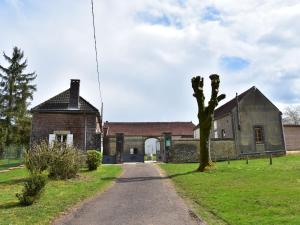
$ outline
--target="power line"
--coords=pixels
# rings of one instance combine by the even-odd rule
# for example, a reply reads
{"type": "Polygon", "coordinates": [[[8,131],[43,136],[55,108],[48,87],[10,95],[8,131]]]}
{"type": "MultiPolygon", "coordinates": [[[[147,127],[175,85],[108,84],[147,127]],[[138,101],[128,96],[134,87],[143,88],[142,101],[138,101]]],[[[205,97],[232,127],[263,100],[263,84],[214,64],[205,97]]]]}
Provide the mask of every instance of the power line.
{"type": "Polygon", "coordinates": [[[101,115],[102,117],[103,109],[103,102],[101,89],[100,76],[99,67],[98,54],[97,43],[96,34],[95,23],[94,6],[93,0],[91,0],[92,17],[93,31],[94,44],[95,54],[96,63],[97,73],[98,86],[100,98],[101,104],[101,115]]]}

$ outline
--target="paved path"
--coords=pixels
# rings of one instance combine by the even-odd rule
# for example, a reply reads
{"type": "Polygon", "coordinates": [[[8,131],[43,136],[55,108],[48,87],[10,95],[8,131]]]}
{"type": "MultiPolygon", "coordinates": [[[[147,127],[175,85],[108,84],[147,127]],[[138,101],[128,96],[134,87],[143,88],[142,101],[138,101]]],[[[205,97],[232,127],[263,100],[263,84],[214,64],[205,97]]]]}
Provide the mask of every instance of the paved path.
{"type": "Polygon", "coordinates": [[[79,209],[55,222],[55,224],[74,225],[80,224],[83,225],[92,225],[96,224],[107,225],[193,225],[201,223],[191,216],[190,212],[182,199],[178,196],[170,182],[167,178],[161,176],[155,164],[131,164],[123,165],[125,171],[122,175],[111,188],[106,191],[99,196],[88,202],[83,204],[79,209]]]}

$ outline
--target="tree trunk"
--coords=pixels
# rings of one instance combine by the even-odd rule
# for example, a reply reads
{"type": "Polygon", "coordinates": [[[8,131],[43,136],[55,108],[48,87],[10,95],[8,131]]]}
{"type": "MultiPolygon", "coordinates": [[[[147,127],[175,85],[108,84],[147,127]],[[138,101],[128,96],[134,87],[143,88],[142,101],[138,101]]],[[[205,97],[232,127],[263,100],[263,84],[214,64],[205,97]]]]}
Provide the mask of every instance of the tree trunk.
{"type": "Polygon", "coordinates": [[[199,158],[200,163],[198,168],[198,172],[199,171],[203,172],[210,165],[209,150],[209,140],[211,127],[213,118],[214,110],[218,103],[225,98],[224,94],[218,96],[219,88],[219,84],[220,82],[218,74],[213,74],[208,77],[211,79],[211,83],[212,91],[210,100],[207,107],[205,107],[205,99],[203,91],[204,80],[203,77],[197,76],[192,78],[192,87],[194,91],[193,95],[196,99],[198,104],[198,114],[200,133],[200,160],[199,158]]]}
{"type": "Polygon", "coordinates": [[[209,131],[206,130],[202,128],[201,130],[200,128],[200,133],[202,133],[200,140],[200,163],[198,168],[198,172],[199,171],[203,172],[208,165],[209,167],[209,131]]]}

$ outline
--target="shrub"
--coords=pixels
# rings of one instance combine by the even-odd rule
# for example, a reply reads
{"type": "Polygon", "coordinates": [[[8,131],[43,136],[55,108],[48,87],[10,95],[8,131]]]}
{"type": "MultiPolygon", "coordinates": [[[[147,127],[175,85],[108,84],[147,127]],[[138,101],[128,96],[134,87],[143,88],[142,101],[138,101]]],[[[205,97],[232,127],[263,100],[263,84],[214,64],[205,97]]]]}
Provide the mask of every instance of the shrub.
{"type": "Polygon", "coordinates": [[[28,170],[32,173],[41,173],[48,168],[48,166],[51,156],[51,152],[50,152],[48,144],[44,141],[38,144],[34,144],[31,149],[26,152],[24,157],[25,161],[25,165],[28,170]]]}
{"type": "Polygon", "coordinates": [[[16,194],[16,196],[19,200],[21,205],[26,205],[24,206],[32,205],[35,201],[39,199],[43,191],[46,184],[46,177],[40,174],[31,174],[31,175],[28,180],[24,183],[24,187],[21,193],[16,194]]]}
{"type": "Polygon", "coordinates": [[[78,172],[84,161],[83,159],[83,155],[80,151],[73,147],[58,143],[54,143],[50,148],[47,142],[43,141],[43,142],[33,145],[32,149],[25,153],[25,164],[27,169],[32,173],[41,173],[47,169],[49,173],[49,177],[57,179],[66,179],[75,177],[78,172]]]}
{"type": "Polygon", "coordinates": [[[89,170],[91,171],[92,170],[96,170],[101,163],[102,157],[101,153],[95,150],[88,150],[87,153],[87,158],[86,162],[89,170]]]}
{"type": "Polygon", "coordinates": [[[67,179],[75,177],[79,171],[80,167],[82,166],[84,161],[84,157],[82,153],[78,150],[75,148],[71,146],[65,146],[55,143],[51,149],[51,155],[50,160],[48,165],[49,177],[57,179],[67,179]]]}

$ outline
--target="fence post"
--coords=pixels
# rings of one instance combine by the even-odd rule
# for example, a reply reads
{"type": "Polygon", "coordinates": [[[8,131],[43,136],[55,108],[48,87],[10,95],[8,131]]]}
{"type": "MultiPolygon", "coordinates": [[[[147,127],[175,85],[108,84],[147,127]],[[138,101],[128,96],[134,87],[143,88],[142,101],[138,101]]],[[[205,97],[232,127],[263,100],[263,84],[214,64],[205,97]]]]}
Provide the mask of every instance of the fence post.
{"type": "Polygon", "coordinates": [[[246,164],[250,163],[249,162],[249,159],[247,154],[246,156],[246,164]]]}
{"type": "Polygon", "coordinates": [[[269,159],[269,164],[272,165],[272,154],[271,152],[269,159]]]}
{"type": "Polygon", "coordinates": [[[228,154],[227,161],[228,159],[228,164],[230,164],[230,161],[229,152],[228,150],[228,154]]]}

